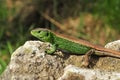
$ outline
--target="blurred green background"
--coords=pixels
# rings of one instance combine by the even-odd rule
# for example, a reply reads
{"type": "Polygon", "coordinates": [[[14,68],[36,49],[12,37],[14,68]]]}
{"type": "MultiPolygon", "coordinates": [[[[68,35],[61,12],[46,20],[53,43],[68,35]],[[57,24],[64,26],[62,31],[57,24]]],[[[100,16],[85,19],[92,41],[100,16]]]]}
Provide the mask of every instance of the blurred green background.
{"type": "Polygon", "coordinates": [[[120,10],[120,0],[74,0],[76,1],[70,0],[36,0],[38,1],[30,0],[0,0],[0,74],[2,73],[8,64],[10,60],[11,55],[18,47],[22,45],[28,40],[35,39],[30,34],[30,30],[31,30],[38,27],[51,29],[51,30],[66,34],[72,36],[83,39],[87,40],[95,44],[103,45],[103,46],[108,42],[119,39],[120,35],[119,36],[120,30],[120,14],[119,16],[120,10]],[[49,18],[45,17],[48,16],[49,18]]]}

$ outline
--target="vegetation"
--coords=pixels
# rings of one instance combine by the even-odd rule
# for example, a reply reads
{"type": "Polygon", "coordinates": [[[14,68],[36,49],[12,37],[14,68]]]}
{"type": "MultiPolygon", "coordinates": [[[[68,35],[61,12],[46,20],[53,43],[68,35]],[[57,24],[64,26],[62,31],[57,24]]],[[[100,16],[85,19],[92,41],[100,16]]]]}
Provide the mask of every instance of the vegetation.
{"type": "MultiPolygon", "coordinates": [[[[75,17],[80,18],[79,22],[80,20],[78,27],[77,25],[78,33],[78,37],[82,38],[87,39],[96,43],[104,44],[103,43],[102,41],[106,41],[107,42],[111,40],[117,39],[119,37],[120,25],[120,15],[119,17],[120,9],[120,0],[99,0],[92,2],[94,1],[85,0],[83,1],[79,0],[75,1],[69,0],[66,2],[66,0],[62,0],[58,1],[54,0],[49,0],[48,2],[45,0],[41,0],[37,2],[37,4],[34,1],[35,5],[39,4],[38,5],[40,4],[40,6],[36,6],[40,12],[47,10],[54,14],[50,14],[57,20],[63,20],[59,22],[65,22],[67,25],[67,21],[64,20],[69,17],[73,18],[75,17]],[[43,6],[45,1],[49,4],[47,8],[43,6]],[[88,20],[88,18],[90,19],[90,23],[84,24],[84,22],[88,20]],[[53,5],[52,8],[52,12],[51,9],[51,5],[53,5]],[[91,39],[91,37],[95,39],[95,40],[91,39]],[[61,9],[61,6],[65,6],[63,7],[61,9]],[[80,2],[81,4],[78,3],[80,2]],[[92,26],[90,25],[93,24],[92,26]],[[96,40],[96,42],[94,41],[96,40]],[[42,10],[39,10],[40,9],[42,10]],[[87,12],[87,15],[86,14],[87,12]],[[87,17],[87,20],[86,18],[87,17]]],[[[17,13],[17,9],[15,7],[11,9],[11,14],[8,9],[9,7],[7,3],[5,2],[8,0],[0,0],[0,74],[3,72],[9,62],[10,57],[14,50],[16,49],[26,41],[31,39],[30,30],[36,27],[32,26],[37,24],[35,22],[40,23],[36,26],[39,27],[38,25],[42,23],[42,26],[46,26],[46,25],[52,28],[57,27],[55,24],[48,22],[50,21],[44,22],[43,20],[45,19],[36,20],[30,25],[26,27],[21,20],[15,19],[13,24],[10,19],[12,16],[12,18],[16,17],[12,14],[15,14],[19,16],[21,16],[21,15],[17,13]]],[[[39,15],[40,14],[36,14],[38,12],[36,11],[34,11],[35,13],[38,17],[39,15]]],[[[67,27],[65,32],[69,31],[67,27]]],[[[30,24],[29,20],[29,16],[27,20],[30,24]]],[[[24,19],[25,18],[21,19],[24,20],[24,19]]],[[[32,18],[31,18],[31,19],[35,20],[32,18]]],[[[11,1],[12,3],[12,0],[11,1]]],[[[14,0],[13,1],[14,3],[14,0]]]]}
{"type": "Polygon", "coordinates": [[[100,16],[104,17],[104,21],[109,24],[110,24],[112,28],[117,28],[115,29],[120,31],[120,26],[119,28],[120,25],[120,21],[119,23],[120,19],[119,21],[120,17],[120,15],[118,15],[120,12],[120,8],[119,4],[120,6],[120,1],[118,0],[114,1],[112,0],[108,0],[102,1],[104,0],[98,0],[95,5],[95,7],[92,12],[94,12],[94,13],[99,15],[100,16]]]}

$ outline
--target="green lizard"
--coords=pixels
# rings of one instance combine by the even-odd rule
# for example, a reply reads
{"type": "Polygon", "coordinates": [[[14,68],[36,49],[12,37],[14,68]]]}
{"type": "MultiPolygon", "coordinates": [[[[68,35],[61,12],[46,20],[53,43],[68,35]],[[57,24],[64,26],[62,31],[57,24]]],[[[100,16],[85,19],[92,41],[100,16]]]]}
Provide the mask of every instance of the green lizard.
{"type": "MultiPolygon", "coordinates": [[[[39,39],[44,42],[50,42],[52,45],[51,49],[47,50],[46,49],[46,53],[50,54],[54,53],[57,48],[63,50],[67,51],[74,54],[86,54],[86,58],[88,58],[89,54],[92,54],[94,52],[96,53],[97,51],[102,53],[100,54],[95,54],[98,55],[106,55],[120,58],[120,52],[104,48],[105,47],[98,46],[91,43],[87,41],[79,39],[69,37],[65,35],[62,35],[58,33],[52,32],[51,30],[39,28],[37,29],[35,29],[31,31],[31,34],[39,39]]],[[[88,59],[85,60],[88,61],[88,59]]]]}

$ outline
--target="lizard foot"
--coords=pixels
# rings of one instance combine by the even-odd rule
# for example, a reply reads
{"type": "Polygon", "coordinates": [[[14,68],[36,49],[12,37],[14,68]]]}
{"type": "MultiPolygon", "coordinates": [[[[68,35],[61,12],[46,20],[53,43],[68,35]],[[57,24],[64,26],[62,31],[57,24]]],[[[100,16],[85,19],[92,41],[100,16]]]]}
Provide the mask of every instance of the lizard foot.
{"type": "Polygon", "coordinates": [[[50,45],[50,47],[44,51],[48,54],[51,54],[55,52],[56,50],[56,45],[54,43],[53,45],[50,45]]]}

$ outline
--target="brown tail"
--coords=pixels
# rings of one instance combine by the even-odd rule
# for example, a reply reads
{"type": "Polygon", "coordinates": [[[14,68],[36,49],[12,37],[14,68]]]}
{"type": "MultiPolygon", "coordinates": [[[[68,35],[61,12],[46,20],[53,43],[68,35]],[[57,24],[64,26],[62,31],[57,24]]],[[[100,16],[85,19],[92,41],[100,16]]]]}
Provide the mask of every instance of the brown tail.
{"type": "Polygon", "coordinates": [[[94,50],[95,48],[98,52],[99,51],[104,53],[99,55],[106,55],[115,57],[120,58],[120,52],[113,50],[108,49],[100,46],[94,46],[94,50]]]}

